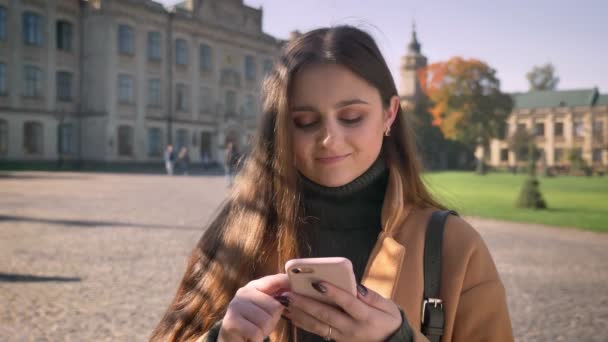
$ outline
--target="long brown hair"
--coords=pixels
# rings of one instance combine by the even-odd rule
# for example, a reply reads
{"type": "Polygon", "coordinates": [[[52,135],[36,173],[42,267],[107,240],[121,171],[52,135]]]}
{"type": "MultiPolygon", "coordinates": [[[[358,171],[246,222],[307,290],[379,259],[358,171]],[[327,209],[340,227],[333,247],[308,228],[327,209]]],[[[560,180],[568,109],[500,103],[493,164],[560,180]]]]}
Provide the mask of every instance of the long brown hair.
{"type": "MultiPolygon", "coordinates": [[[[290,41],[285,47],[263,85],[263,112],[252,150],[236,180],[235,186],[191,254],[184,277],[170,306],[150,339],[161,341],[194,341],[205,333],[216,322],[224,316],[228,304],[237,290],[248,282],[263,275],[261,269],[274,269],[278,274],[286,261],[298,256],[299,221],[298,210],[300,203],[298,188],[298,174],[294,166],[289,109],[289,96],[292,82],[297,72],[307,65],[325,63],[342,65],[378,89],[384,107],[388,108],[391,98],[398,95],[390,71],[373,38],[361,30],[348,25],[313,30],[290,41]]],[[[383,153],[392,173],[397,171],[403,200],[416,207],[441,207],[427,191],[420,177],[420,168],[416,153],[413,133],[400,107],[391,129],[391,136],[383,138],[383,153]]],[[[279,330],[280,340],[286,340],[288,335],[286,323],[280,323],[279,330]]]]}

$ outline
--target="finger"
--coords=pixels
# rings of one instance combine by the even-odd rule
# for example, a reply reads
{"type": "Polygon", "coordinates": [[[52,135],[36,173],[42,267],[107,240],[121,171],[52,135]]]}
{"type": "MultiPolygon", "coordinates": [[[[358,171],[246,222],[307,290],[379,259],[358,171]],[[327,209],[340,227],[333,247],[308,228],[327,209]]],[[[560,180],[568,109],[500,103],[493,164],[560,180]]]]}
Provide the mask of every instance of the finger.
{"type": "Polygon", "coordinates": [[[372,290],[367,288],[361,284],[357,284],[357,298],[362,302],[374,308],[387,313],[391,315],[400,315],[399,310],[393,301],[385,298],[378,293],[372,290]]]}
{"type": "Polygon", "coordinates": [[[342,330],[328,323],[318,319],[299,309],[294,307],[294,308],[284,314],[295,326],[324,338],[329,337],[334,340],[347,340],[342,332],[342,330]],[[329,329],[330,325],[331,327],[331,335],[329,329]]]}
{"type": "Polygon", "coordinates": [[[273,325],[271,325],[271,321],[274,315],[271,315],[259,307],[252,303],[244,300],[238,300],[231,304],[232,309],[239,313],[241,316],[258,327],[258,328],[264,332],[268,330],[272,330],[273,325]]]}
{"type": "Polygon", "coordinates": [[[248,287],[245,287],[237,291],[237,297],[245,299],[264,310],[268,315],[273,316],[278,312],[282,311],[283,307],[278,301],[271,296],[260,291],[256,288],[252,286],[248,287]]]}
{"type": "Polygon", "coordinates": [[[256,288],[257,290],[267,294],[272,294],[276,292],[281,289],[290,288],[289,283],[289,279],[287,275],[283,273],[271,275],[260,278],[252,281],[246,285],[256,288]]]}
{"type": "Polygon", "coordinates": [[[334,303],[345,311],[349,315],[357,321],[364,321],[368,318],[370,309],[368,305],[359,300],[358,297],[354,296],[346,291],[331,284],[326,282],[319,282],[312,285],[314,289],[325,297],[331,302],[334,303]]]}
{"type": "Polygon", "coordinates": [[[349,331],[355,328],[356,322],[351,316],[339,310],[339,308],[323,303],[311,298],[289,292],[284,294],[289,300],[288,310],[293,313],[295,309],[304,313],[325,325],[330,325],[333,327],[342,331],[349,331]]]}
{"type": "MultiPolygon", "coordinates": [[[[226,331],[230,336],[236,336],[242,338],[246,341],[261,341],[265,338],[264,334],[260,328],[252,322],[243,317],[239,315],[235,315],[232,317],[226,317],[222,325],[222,329],[226,331]]],[[[236,340],[233,338],[228,339],[231,341],[236,340]]]]}

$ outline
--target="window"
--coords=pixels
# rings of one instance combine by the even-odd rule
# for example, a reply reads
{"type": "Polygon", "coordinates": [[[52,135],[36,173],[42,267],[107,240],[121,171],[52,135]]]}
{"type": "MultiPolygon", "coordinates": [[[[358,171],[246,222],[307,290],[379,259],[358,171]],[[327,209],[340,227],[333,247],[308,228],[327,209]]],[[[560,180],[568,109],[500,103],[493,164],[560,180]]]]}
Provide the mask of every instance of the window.
{"type": "Polygon", "coordinates": [[[26,45],[42,46],[43,42],[43,32],[42,17],[36,13],[30,12],[25,12],[22,17],[23,23],[23,40],[26,45]]]}
{"type": "Polygon", "coordinates": [[[161,104],[161,83],[160,79],[149,79],[148,82],[148,88],[147,105],[153,107],[159,107],[161,104]]]}
{"type": "Polygon", "coordinates": [[[43,128],[42,124],[38,122],[34,122],[30,121],[24,123],[23,141],[24,143],[23,147],[26,154],[41,154],[43,146],[43,128]]]}
{"type": "Polygon", "coordinates": [[[189,99],[188,88],[186,85],[182,84],[177,84],[176,89],[176,109],[181,111],[185,111],[189,110],[189,99]]]}
{"type": "Polygon", "coordinates": [[[255,80],[256,76],[256,66],[254,57],[249,55],[245,57],[245,72],[247,80],[255,80]]]}
{"type": "Polygon", "coordinates": [[[563,162],[564,160],[564,156],[563,149],[559,148],[555,148],[557,149],[554,149],[554,162],[558,164],[563,162]]]}
{"type": "Polygon", "coordinates": [[[225,101],[226,115],[231,116],[231,115],[235,117],[237,108],[236,99],[236,92],[230,90],[225,92],[225,101]]]}
{"type": "Polygon", "coordinates": [[[266,59],[263,64],[263,70],[265,75],[269,74],[272,70],[273,66],[273,64],[272,60],[268,59],[266,59]]]}
{"type": "Polygon", "coordinates": [[[176,134],[176,150],[178,151],[183,147],[188,147],[188,130],[186,129],[177,129],[176,134]]]}
{"type": "Polygon", "coordinates": [[[199,107],[201,112],[206,113],[212,113],[214,108],[213,103],[212,91],[210,87],[202,86],[200,90],[200,102],[199,107]]]}
{"type": "Polygon", "coordinates": [[[5,40],[7,36],[6,27],[7,29],[7,12],[6,7],[2,6],[0,6],[0,40],[5,40]]]}
{"type": "Polygon", "coordinates": [[[35,66],[26,65],[24,71],[24,97],[42,97],[42,73],[41,69],[35,66]]]}
{"type": "Polygon", "coordinates": [[[61,20],[56,22],[56,31],[57,49],[67,51],[72,51],[72,24],[66,21],[61,20]]]}
{"type": "Polygon", "coordinates": [[[6,95],[8,91],[7,84],[7,77],[6,66],[4,63],[0,63],[0,95],[6,95]]]}
{"type": "Polygon", "coordinates": [[[72,101],[72,73],[63,71],[59,71],[61,72],[57,72],[57,80],[56,78],[57,86],[57,99],[60,101],[72,101]]]}
{"type": "Polygon", "coordinates": [[[503,163],[504,162],[508,161],[509,151],[508,149],[501,149],[500,152],[500,159],[503,163]]]}
{"type": "Polygon", "coordinates": [[[132,104],[134,97],[134,90],[133,79],[130,75],[120,74],[118,80],[118,97],[119,103],[128,104],[132,104]]]}
{"type": "Polygon", "coordinates": [[[525,130],[527,130],[526,125],[527,124],[522,123],[518,123],[517,126],[517,132],[527,131],[525,130]]]}
{"type": "Polygon", "coordinates": [[[603,121],[599,120],[594,120],[592,126],[592,136],[596,139],[603,139],[603,121]]]}
{"type": "Polygon", "coordinates": [[[162,133],[160,128],[155,127],[148,128],[148,157],[160,157],[163,151],[162,142],[162,133]]]}
{"type": "Polygon", "coordinates": [[[74,144],[73,137],[74,137],[73,126],[72,124],[60,124],[58,127],[58,154],[68,155],[73,153],[73,148],[74,144]]]}
{"type": "Polygon", "coordinates": [[[160,60],[161,58],[161,36],[160,32],[148,32],[148,50],[147,48],[148,55],[148,59],[151,60],[160,60]]]}
{"type": "Polygon", "coordinates": [[[188,53],[187,44],[185,40],[183,39],[177,39],[175,42],[175,58],[176,65],[180,65],[184,66],[188,64],[188,53]]]}
{"type": "Polygon", "coordinates": [[[119,156],[133,156],[133,128],[130,126],[123,125],[118,127],[118,152],[119,156]]]}
{"type": "Polygon", "coordinates": [[[596,148],[592,150],[592,159],[593,163],[601,163],[602,161],[602,149],[596,148]]]}
{"type": "Polygon", "coordinates": [[[583,137],[584,135],[584,127],[582,122],[578,121],[573,123],[573,135],[576,137],[583,137]]]}
{"type": "Polygon", "coordinates": [[[118,29],[118,50],[120,54],[133,56],[134,52],[134,33],[133,28],[127,25],[121,24],[118,29]]]}
{"type": "Polygon", "coordinates": [[[554,125],[554,136],[557,137],[563,137],[564,130],[564,126],[563,122],[556,122],[554,125]]]}
{"type": "Polygon", "coordinates": [[[6,120],[0,119],[0,156],[4,156],[7,155],[8,151],[8,125],[6,120]]]}
{"type": "Polygon", "coordinates": [[[201,44],[200,49],[200,67],[201,71],[206,72],[211,72],[213,67],[212,62],[212,50],[210,46],[206,44],[201,44]]]}
{"type": "Polygon", "coordinates": [[[251,116],[255,116],[256,114],[256,109],[255,96],[251,95],[247,95],[246,102],[246,108],[247,114],[251,116]]]}
{"type": "Polygon", "coordinates": [[[538,137],[542,137],[545,135],[544,128],[544,123],[535,123],[534,130],[534,135],[538,137]]]}
{"type": "Polygon", "coordinates": [[[582,160],[583,153],[582,152],[582,148],[573,148],[570,153],[571,153],[570,159],[572,160],[573,159],[578,160],[582,160]]]}

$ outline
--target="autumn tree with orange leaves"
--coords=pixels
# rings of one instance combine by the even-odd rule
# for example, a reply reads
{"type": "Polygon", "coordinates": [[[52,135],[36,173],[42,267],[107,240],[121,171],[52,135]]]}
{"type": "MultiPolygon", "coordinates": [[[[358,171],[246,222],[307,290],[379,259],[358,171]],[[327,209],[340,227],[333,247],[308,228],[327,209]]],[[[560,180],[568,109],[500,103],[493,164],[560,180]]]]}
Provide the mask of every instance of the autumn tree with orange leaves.
{"type": "MultiPolygon", "coordinates": [[[[474,59],[464,59],[460,57],[454,57],[445,62],[433,63],[423,70],[426,75],[421,75],[422,87],[432,104],[431,111],[434,125],[439,126],[445,137],[461,142],[473,149],[479,145],[483,148],[484,159],[492,138],[502,138],[507,118],[513,106],[511,96],[500,91],[500,82],[496,76],[496,71],[482,61],[474,59]]],[[[479,163],[478,173],[485,173],[484,160],[479,163]]]]}

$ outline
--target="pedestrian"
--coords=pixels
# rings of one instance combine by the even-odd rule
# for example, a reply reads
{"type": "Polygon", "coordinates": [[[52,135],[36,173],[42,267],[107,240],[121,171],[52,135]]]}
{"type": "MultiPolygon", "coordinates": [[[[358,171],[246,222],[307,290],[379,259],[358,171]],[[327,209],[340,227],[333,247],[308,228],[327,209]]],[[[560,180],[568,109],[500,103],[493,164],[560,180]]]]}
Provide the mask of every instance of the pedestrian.
{"type": "Polygon", "coordinates": [[[188,175],[189,169],[189,164],[190,160],[188,150],[184,145],[180,149],[177,159],[177,164],[181,173],[184,175],[188,175]]]}
{"type": "Polygon", "coordinates": [[[466,221],[455,215],[445,216],[444,206],[431,196],[422,179],[412,127],[401,108],[399,96],[389,69],[372,36],[348,25],[313,30],[288,42],[264,84],[263,116],[251,153],[225,202],[195,247],[176,295],[151,337],[153,341],[261,341],[269,335],[272,341],[440,341],[513,341],[512,332],[504,288],[489,251],[481,237],[466,221]],[[286,261],[299,257],[341,256],[351,260],[358,285],[356,296],[324,282],[309,284],[336,307],[292,292],[284,268],[286,261]],[[431,237],[442,236],[443,242],[426,243],[427,223],[439,228],[444,218],[445,230],[441,236],[429,231],[431,237]]]}
{"type": "Polygon", "coordinates": [[[241,158],[241,154],[240,154],[236,144],[233,142],[228,142],[226,146],[226,150],[224,160],[224,165],[226,173],[226,176],[228,187],[232,187],[236,173],[238,172],[239,163],[241,158]]]}
{"type": "Polygon", "coordinates": [[[173,175],[174,169],[175,153],[174,155],[173,146],[170,144],[166,146],[164,153],[164,159],[166,171],[168,175],[173,175]]]}

